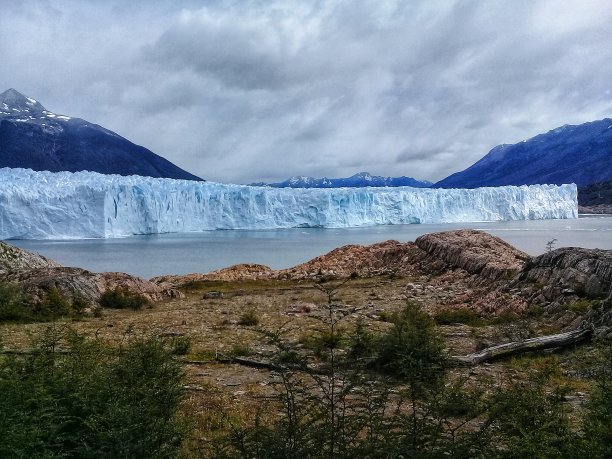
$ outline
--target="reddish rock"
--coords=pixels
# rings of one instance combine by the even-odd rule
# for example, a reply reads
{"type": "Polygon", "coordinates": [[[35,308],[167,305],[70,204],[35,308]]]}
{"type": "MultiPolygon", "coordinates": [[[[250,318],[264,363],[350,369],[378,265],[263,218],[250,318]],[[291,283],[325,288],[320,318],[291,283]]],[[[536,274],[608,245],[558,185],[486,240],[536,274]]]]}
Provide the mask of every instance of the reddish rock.
{"type": "Polygon", "coordinates": [[[433,258],[446,264],[446,268],[460,268],[471,274],[487,280],[511,279],[521,270],[526,261],[530,259],[529,255],[515,248],[501,239],[481,231],[471,230],[459,230],[446,232],[427,234],[416,239],[415,244],[433,258]]]}

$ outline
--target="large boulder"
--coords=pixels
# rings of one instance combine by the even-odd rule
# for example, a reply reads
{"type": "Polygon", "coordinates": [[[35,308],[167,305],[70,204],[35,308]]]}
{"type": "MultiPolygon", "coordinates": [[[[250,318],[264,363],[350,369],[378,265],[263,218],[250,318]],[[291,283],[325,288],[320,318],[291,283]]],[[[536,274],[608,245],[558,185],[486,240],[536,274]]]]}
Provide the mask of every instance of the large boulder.
{"type": "Polygon", "coordinates": [[[510,279],[518,273],[530,256],[507,243],[501,239],[485,232],[473,230],[457,230],[423,235],[416,239],[415,244],[433,258],[444,263],[446,268],[460,268],[471,274],[487,280],[510,279]]]}
{"type": "Polygon", "coordinates": [[[551,251],[529,260],[525,265],[518,278],[518,282],[522,284],[535,284],[542,287],[545,295],[549,300],[572,293],[592,299],[608,296],[612,288],[612,251],[608,250],[567,247],[551,251]]]}

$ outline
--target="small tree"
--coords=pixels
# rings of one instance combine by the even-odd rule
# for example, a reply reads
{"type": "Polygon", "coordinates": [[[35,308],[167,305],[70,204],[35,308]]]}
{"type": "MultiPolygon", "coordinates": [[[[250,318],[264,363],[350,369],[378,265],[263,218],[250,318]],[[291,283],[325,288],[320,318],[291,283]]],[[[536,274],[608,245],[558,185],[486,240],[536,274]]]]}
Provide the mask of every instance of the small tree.
{"type": "Polygon", "coordinates": [[[546,242],[546,251],[549,252],[553,251],[558,240],[555,238],[554,238],[546,242]]]}
{"type": "Polygon", "coordinates": [[[408,303],[403,309],[392,317],[393,326],[390,332],[381,339],[379,352],[376,362],[377,367],[382,371],[407,381],[414,397],[418,397],[424,390],[438,388],[443,380],[448,360],[444,352],[442,340],[435,328],[435,321],[425,313],[420,310],[419,306],[413,303],[408,303]]]}
{"type": "Polygon", "coordinates": [[[18,285],[1,282],[0,285],[0,322],[7,321],[23,321],[31,319],[31,308],[27,304],[22,290],[18,285]]]}

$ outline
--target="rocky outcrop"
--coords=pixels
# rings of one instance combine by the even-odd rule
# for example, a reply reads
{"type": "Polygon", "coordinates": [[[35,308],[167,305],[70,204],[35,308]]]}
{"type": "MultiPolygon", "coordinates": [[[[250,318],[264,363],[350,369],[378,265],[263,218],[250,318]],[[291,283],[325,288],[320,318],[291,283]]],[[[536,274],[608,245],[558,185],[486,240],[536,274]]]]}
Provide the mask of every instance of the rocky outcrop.
{"type": "Polygon", "coordinates": [[[195,282],[199,282],[208,280],[225,281],[269,279],[273,277],[274,272],[270,267],[259,264],[239,264],[204,274],[198,273],[193,273],[182,275],[167,275],[155,277],[150,281],[164,288],[169,289],[195,282]]]}
{"type": "Polygon", "coordinates": [[[61,265],[54,261],[35,253],[24,250],[18,248],[0,241],[0,276],[10,273],[19,271],[43,268],[60,267],[61,265]]]}
{"type": "Polygon", "coordinates": [[[335,249],[328,253],[291,268],[274,272],[276,278],[302,279],[315,278],[319,276],[331,276],[345,278],[354,275],[365,277],[390,274],[399,275],[414,275],[419,268],[419,264],[427,255],[412,243],[403,243],[393,240],[366,246],[358,245],[348,245],[335,249]]]}
{"type": "Polygon", "coordinates": [[[401,243],[394,240],[390,240],[370,245],[347,245],[336,249],[302,264],[287,269],[273,270],[266,266],[250,264],[242,264],[205,274],[191,274],[179,276],[161,276],[151,280],[163,286],[179,286],[190,282],[206,280],[220,280],[224,281],[270,279],[314,280],[322,276],[345,278],[354,275],[361,277],[384,275],[413,276],[418,275],[441,275],[453,270],[459,271],[454,277],[466,278],[466,273],[477,279],[488,282],[502,278],[507,279],[518,273],[529,256],[496,237],[484,232],[469,230],[459,230],[422,236],[414,243],[401,243]]]}
{"type": "Polygon", "coordinates": [[[547,300],[551,301],[556,298],[564,296],[575,295],[592,299],[601,298],[608,295],[612,288],[612,251],[598,249],[570,248],[561,248],[531,259],[526,263],[514,285],[521,286],[535,284],[542,289],[542,294],[547,300]]]}
{"type": "Polygon", "coordinates": [[[415,244],[433,258],[445,264],[444,268],[459,268],[484,280],[511,279],[521,270],[526,261],[530,259],[529,255],[515,248],[501,239],[481,231],[471,230],[460,230],[446,232],[427,234],[416,239],[415,244]]]}
{"type": "Polygon", "coordinates": [[[80,297],[91,303],[97,302],[101,296],[106,290],[120,288],[135,293],[139,293],[153,301],[161,299],[163,292],[162,287],[147,280],[123,273],[94,273],[80,268],[62,267],[49,267],[29,270],[22,270],[3,275],[0,280],[20,284],[34,303],[41,300],[45,293],[56,287],[66,298],[80,297]]]}
{"type": "Polygon", "coordinates": [[[121,288],[132,292],[141,294],[151,300],[159,300],[164,293],[163,288],[150,281],[123,273],[95,273],[79,268],[64,267],[54,261],[37,254],[0,242],[0,281],[20,284],[33,302],[37,302],[41,300],[45,293],[56,287],[62,294],[68,298],[80,297],[91,303],[97,302],[102,294],[109,289],[121,288]]]}

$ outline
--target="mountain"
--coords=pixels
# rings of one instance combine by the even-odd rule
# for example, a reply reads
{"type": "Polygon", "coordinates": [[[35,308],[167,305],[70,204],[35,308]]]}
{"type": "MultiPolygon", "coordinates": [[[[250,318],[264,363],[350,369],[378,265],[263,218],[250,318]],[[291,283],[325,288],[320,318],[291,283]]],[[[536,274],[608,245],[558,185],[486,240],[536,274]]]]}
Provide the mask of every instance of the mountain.
{"type": "Polygon", "coordinates": [[[267,186],[277,188],[330,188],[353,187],[392,187],[407,186],[421,188],[426,188],[431,186],[431,182],[421,181],[405,176],[394,178],[390,177],[374,176],[366,172],[362,172],[347,178],[318,178],[302,176],[294,176],[282,182],[274,183],[264,183],[262,182],[250,184],[254,186],[267,186]]]}
{"type": "Polygon", "coordinates": [[[612,214],[612,181],[597,183],[578,188],[578,197],[579,211],[582,213],[608,214],[612,214]]]}
{"type": "Polygon", "coordinates": [[[47,110],[38,101],[23,95],[12,88],[0,94],[0,167],[21,168],[30,168],[38,171],[47,170],[52,172],[67,171],[75,172],[85,170],[106,174],[135,175],[193,180],[202,180],[143,147],[135,144],[111,131],[82,119],[59,115],[47,110]]]}
{"type": "Polygon", "coordinates": [[[612,119],[607,118],[579,125],[566,125],[536,136],[528,140],[512,145],[500,145],[494,148],[485,156],[469,168],[451,175],[435,184],[436,188],[472,188],[486,186],[521,185],[528,184],[552,184],[575,183],[580,186],[612,180],[612,119]]]}

